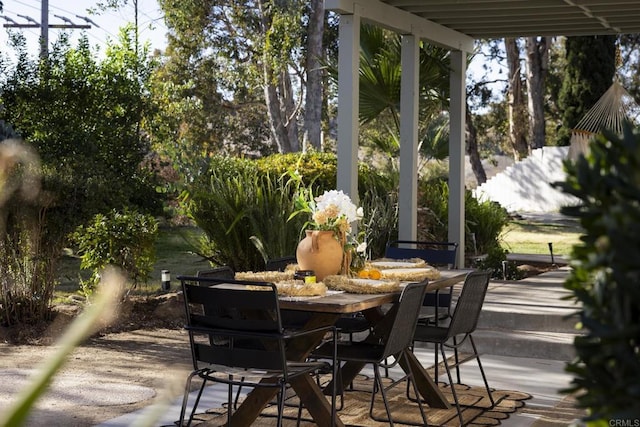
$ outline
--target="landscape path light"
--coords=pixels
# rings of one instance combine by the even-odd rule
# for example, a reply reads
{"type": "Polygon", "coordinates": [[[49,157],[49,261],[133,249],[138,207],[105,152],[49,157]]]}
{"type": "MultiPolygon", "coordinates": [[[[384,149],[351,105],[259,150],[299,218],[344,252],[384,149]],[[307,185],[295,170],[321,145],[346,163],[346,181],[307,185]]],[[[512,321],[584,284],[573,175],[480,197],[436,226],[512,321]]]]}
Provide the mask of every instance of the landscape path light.
{"type": "Polygon", "coordinates": [[[162,270],[161,273],[161,290],[164,291],[168,291],[170,290],[171,280],[170,271],[168,270],[162,270]]]}

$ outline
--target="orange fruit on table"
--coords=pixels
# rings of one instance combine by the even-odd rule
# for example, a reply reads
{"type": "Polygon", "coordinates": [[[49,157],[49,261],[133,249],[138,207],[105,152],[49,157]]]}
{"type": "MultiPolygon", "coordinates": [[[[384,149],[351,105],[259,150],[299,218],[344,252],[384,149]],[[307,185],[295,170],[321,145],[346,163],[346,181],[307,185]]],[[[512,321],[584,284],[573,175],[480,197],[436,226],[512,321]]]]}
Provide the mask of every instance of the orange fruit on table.
{"type": "Polygon", "coordinates": [[[368,277],[371,279],[378,280],[381,278],[381,271],[377,269],[370,269],[368,273],[368,277]]]}
{"type": "Polygon", "coordinates": [[[364,279],[369,278],[369,271],[367,269],[363,269],[359,271],[358,272],[358,277],[364,279]]]}

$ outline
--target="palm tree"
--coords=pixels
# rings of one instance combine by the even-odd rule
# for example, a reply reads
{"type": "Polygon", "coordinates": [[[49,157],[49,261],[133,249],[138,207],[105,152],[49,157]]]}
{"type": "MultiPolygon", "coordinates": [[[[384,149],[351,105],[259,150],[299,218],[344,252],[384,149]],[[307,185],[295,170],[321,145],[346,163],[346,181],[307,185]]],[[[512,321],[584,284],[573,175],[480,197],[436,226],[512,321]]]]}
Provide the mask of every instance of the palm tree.
{"type": "MultiPolygon", "coordinates": [[[[359,76],[360,93],[359,110],[360,123],[370,135],[369,140],[375,147],[393,157],[397,157],[399,150],[401,67],[401,36],[372,25],[364,24],[361,29],[360,41],[361,45],[359,76]]],[[[449,52],[445,49],[422,42],[420,46],[419,87],[419,149],[424,158],[444,158],[448,153],[448,133],[442,127],[448,125],[448,121],[442,112],[447,109],[449,94],[449,52]]],[[[337,67],[329,66],[329,75],[337,81],[337,67]]]]}

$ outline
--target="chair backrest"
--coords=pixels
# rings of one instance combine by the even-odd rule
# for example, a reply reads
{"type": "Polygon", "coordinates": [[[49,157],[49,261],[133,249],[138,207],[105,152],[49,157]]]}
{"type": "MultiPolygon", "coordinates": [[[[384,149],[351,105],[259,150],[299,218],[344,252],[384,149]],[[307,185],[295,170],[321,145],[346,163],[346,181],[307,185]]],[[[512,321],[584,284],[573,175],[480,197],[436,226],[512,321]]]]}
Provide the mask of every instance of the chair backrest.
{"type": "Polygon", "coordinates": [[[212,269],[199,271],[197,273],[197,277],[210,278],[229,279],[233,280],[235,274],[232,268],[228,266],[217,267],[212,269]]]}
{"type": "MultiPolygon", "coordinates": [[[[402,259],[420,258],[432,265],[444,265],[452,268],[456,268],[456,259],[458,244],[454,242],[435,242],[425,241],[398,240],[388,243],[385,252],[385,258],[402,259]]],[[[436,294],[431,292],[424,295],[423,307],[431,307],[435,306],[449,308],[452,298],[452,287],[446,290],[442,290],[436,294]]]]}
{"type": "MultiPolygon", "coordinates": [[[[235,275],[235,274],[232,268],[228,266],[222,266],[211,269],[199,271],[197,273],[197,277],[200,278],[218,279],[233,280],[235,275]]],[[[217,310],[220,312],[216,314],[225,314],[232,317],[237,316],[233,309],[222,308],[218,307],[214,309],[213,307],[205,306],[205,314],[215,314],[210,310],[217,310]]],[[[208,286],[209,282],[207,281],[197,281],[202,286],[208,286]]],[[[212,335],[212,339],[217,340],[221,340],[221,337],[216,337],[215,339],[212,335]]]]}
{"type": "Polygon", "coordinates": [[[456,268],[456,260],[458,245],[456,242],[437,242],[423,241],[401,240],[397,240],[388,243],[385,250],[385,257],[396,259],[403,259],[420,258],[432,265],[441,266],[445,265],[451,268],[456,268]]]}
{"type": "Polygon", "coordinates": [[[230,366],[238,368],[255,368],[269,370],[285,370],[286,366],[282,325],[276,287],[273,283],[253,282],[210,278],[179,276],[182,284],[187,322],[185,327],[189,333],[194,367],[200,363],[230,366]],[[207,339],[199,339],[213,335],[224,339],[217,343],[207,339]],[[234,312],[235,316],[230,316],[228,312],[234,312]]]}
{"type": "Polygon", "coordinates": [[[453,294],[453,287],[450,287],[439,290],[438,292],[430,292],[425,294],[423,302],[423,306],[428,307],[434,307],[436,306],[440,308],[448,309],[451,305],[453,294]]]}
{"type": "Polygon", "coordinates": [[[452,317],[448,329],[448,335],[451,337],[456,335],[472,333],[476,329],[479,317],[486,295],[491,276],[491,271],[479,271],[472,272],[467,275],[463,284],[461,292],[457,300],[452,317]]]}
{"type": "Polygon", "coordinates": [[[265,266],[265,271],[284,271],[288,265],[297,263],[297,260],[295,256],[287,256],[283,257],[277,258],[267,260],[265,266]]]}
{"type": "Polygon", "coordinates": [[[427,279],[420,282],[409,283],[405,286],[401,294],[397,309],[388,338],[385,345],[384,358],[396,354],[411,345],[415,331],[425,291],[428,283],[427,279]]]}

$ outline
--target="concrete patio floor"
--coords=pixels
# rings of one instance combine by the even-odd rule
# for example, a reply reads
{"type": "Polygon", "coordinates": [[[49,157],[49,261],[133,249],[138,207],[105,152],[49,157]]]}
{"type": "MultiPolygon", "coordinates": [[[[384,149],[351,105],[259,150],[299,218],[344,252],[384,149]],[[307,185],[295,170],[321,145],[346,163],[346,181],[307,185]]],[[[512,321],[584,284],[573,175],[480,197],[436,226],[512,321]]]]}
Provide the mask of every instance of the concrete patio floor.
{"type": "MultiPolygon", "coordinates": [[[[559,390],[569,385],[571,378],[564,370],[565,362],[554,360],[491,355],[483,354],[481,358],[491,388],[506,390],[515,390],[528,393],[533,397],[527,401],[524,410],[510,416],[500,424],[507,427],[523,427],[537,425],[546,425],[545,422],[553,422],[549,425],[569,425],[570,421],[565,418],[564,413],[562,418],[544,420],[540,413],[552,413],[556,407],[565,396],[560,394],[559,390]]],[[[220,407],[222,402],[226,402],[226,390],[224,386],[217,385],[208,388],[205,392],[199,405],[199,410],[220,407]]],[[[101,427],[128,427],[137,423],[143,415],[145,411],[138,411],[110,420],[99,425],[101,427]]],[[[156,422],[156,426],[171,426],[179,418],[181,399],[176,399],[156,422]]],[[[469,363],[461,369],[464,384],[482,386],[482,380],[476,365],[469,363]]],[[[432,353],[424,350],[419,350],[420,359],[425,365],[433,361],[432,353]]],[[[192,392],[190,403],[195,399],[192,392]]]]}

